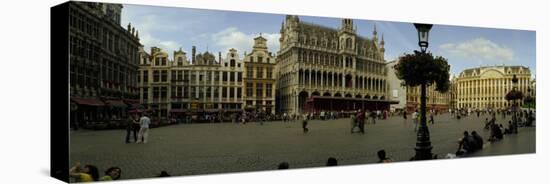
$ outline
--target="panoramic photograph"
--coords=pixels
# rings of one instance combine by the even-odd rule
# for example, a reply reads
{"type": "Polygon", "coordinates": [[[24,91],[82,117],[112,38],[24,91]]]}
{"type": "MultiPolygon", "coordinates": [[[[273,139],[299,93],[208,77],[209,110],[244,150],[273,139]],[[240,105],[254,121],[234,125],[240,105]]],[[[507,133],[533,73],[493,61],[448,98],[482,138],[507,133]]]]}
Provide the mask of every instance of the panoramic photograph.
{"type": "Polygon", "coordinates": [[[86,182],[262,171],[270,171],[352,165],[397,163],[406,164],[413,161],[442,160],[518,154],[534,154],[536,150],[536,32],[529,30],[502,29],[332,17],[259,13],[170,7],[71,1],[68,5],[70,123],[69,142],[69,182],[86,182]]]}

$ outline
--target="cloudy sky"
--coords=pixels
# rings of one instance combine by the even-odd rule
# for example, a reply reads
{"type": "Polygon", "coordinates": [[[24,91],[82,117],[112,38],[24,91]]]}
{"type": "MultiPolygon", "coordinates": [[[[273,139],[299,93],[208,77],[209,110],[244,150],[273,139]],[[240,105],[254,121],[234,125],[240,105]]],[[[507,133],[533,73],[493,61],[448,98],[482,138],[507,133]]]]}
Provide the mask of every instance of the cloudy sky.
{"type": "MultiPolygon", "coordinates": [[[[241,55],[252,50],[253,38],[261,35],[268,39],[268,47],[275,54],[279,48],[278,41],[280,28],[285,15],[195,9],[132,5],[124,5],[122,16],[122,24],[124,28],[129,22],[138,30],[141,41],[147,51],[152,46],[160,47],[169,53],[180,48],[188,53],[194,44],[199,52],[209,51],[214,53],[221,52],[224,57],[229,48],[236,48],[241,55]]],[[[500,65],[521,65],[528,66],[535,74],[535,32],[531,31],[435,25],[430,32],[430,45],[428,50],[434,54],[443,56],[449,60],[453,74],[457,74],[464,69],[481,66],[500,65]]],[[[409,53],[418,48],[417,44],[418,40],[416,30],[411,23],[364,20],[354,20],[359,35],[371,38],[374,25],[376,25],[379,36],[384,35],[386,43],[386,60],[390,61],[405,53],[409,53]]],[[[336,28],[340,25],[340,19],[304,16],[300,16],[299,20],[336,28]]]]}

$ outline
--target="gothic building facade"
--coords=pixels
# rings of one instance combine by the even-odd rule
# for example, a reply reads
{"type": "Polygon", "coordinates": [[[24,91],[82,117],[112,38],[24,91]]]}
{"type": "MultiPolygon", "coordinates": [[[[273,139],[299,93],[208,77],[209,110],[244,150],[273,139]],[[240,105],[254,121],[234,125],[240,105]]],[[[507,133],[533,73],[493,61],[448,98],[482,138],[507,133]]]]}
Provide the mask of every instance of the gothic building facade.
{"type": "Polygon", "coordinates": [[[71,121],[73,125],[83,125],[91,123],[106,122],[120,118],[125,115],[126,109],[129,105],[138,103],[137,75],[139,58],[139,42],[138,31],[129,24],[125,29],[120,24],[120,17],[123,6],[119,4],[112,4],[89,2],[69,2],[69,33],[70,79],[71,121]]]}
{"type": "Polygon", "coordinates": [[[389,109],[389,104],[395,102],[387,100],[388,92],[388,85],[386,81],[387,71],[384,56],[385,49],[383,36],[379,39],[375,26],[371,38],[362,37],[358,35],[352,19],[342,19],[340,28],[336,29],[300,21],[299,16],[287,15],[281,27],[280,48],[277,57],[278,76],[277,87],[278,110],[282,112],[297,113],[316,111],[355,110],[360,108],[372,110],[389,109]]]}

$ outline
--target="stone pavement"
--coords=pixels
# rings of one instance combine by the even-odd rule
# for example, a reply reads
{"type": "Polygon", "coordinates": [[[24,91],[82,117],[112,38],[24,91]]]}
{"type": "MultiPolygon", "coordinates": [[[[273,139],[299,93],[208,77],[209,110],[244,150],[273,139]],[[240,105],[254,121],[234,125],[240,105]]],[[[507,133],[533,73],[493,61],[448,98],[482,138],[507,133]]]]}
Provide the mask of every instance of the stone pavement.
{"type": "MultiPolygon", "coordinates": [[[[330,120],[326,121],[316,120],[309,122],[309,133],[304,134],[298,121],[290,123],[276,122],[267,122],[262,125],[258,123],[236,124],[229,123],[201,124],[183,124],[151,129],[149,142],[145,144],[124,144],[126,130],[92,131],[86,130],[71,132],[70,161],[71,165],[77,161],[98,166],[101,174],[110,166],[119,166],[123,170],[121,179],[152,177],[164,170],[168,171],[173,176],[268,170],[274,170],[280,162],[287,161],[291,168],[318,167],[324,166],[328,157],[337,157],[339,165],[346,165],[376,163],[377,159],[376,152],[383,148],[394,161],[407,161],[413,156],[416,137],[411,119],[404,120],[397,116],[384,120],[377,120],[376,124],[366,124],[366,134],[362,135],[358,133],[350,134],[350,119],[330,120]]],[[[454,153],[457,148],[457,140],[462,137],[462,132],[475,130],[486,140],[490,132],[483,130],[484,119],[489,116],[476,117],[472,115],[458,120],[452,118],[447,114],[435,116],[436,123],[429,126],[433,148],[432,152],[442,158],[448,153],[454,153]]],[[[535,153],[535,128],[520,128],[519,134],[505,137],[503,141],[488,146],[477,155],[492,155],[530,153],[535,153]]],[[[507,122],[498,117],[497,122],[506,126],[507,122]]]]}

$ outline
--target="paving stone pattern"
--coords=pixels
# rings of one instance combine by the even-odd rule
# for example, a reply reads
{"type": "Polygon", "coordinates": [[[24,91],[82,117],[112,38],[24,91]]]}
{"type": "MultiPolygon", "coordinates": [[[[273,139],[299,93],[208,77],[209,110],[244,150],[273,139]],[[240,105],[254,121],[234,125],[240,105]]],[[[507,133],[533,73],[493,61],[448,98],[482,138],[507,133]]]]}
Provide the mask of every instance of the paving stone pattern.
{"type": "MultiPolygon", "coordinates": [[[[121,179],[147,178],[152,177],[165,170],[173,176],[252,171],[275,170],[280,162],[287,161],[291,168],[320,167],[324,166],[328,157],[336,157],[339,165],[368,164],[377,162],[376,152],[383,148],[394,161],[407,161],[413,156],[416,137],[411,119],[404,120],[400,115],[383,120],[377,120],[375,124],[366,124],[366,134],[350,133],[350,119],[326,120],[328,121],[314,120],[309,122],[309,133],[303,134],[300,122],[267,122],[262,125],[258,123],[237,124],[229,123],[199,124],[183,124],[151,129],[148,144],[125,144],[125,130],[92,131],[82,130],[71,132],[70,162],[72,166],[77,160],[84,164],[96,165],[100,170],[101,175],[109,166],[119,166],[123,170],[121,179]]],[[[443,157],[448,153],[454,153],[457,148],[457,140],[462,137],[463,130],[475,130],[486,140],[489,134],[483,127],[486,116],[477,117],[473,115],[459,120],[451,118],[449,114],[435,116],[435,125],[429,124],[433,153],[443,157]]],[[[506,136],[504,140],[493,145],[486,144],[484,149],[474,156],[531,153],[535,153],[535,128],[520,128],[518,135],[506,136]]],[[[504,120],[498,117],[497,122],[506,126],[509,119],[504,120]]]]}

